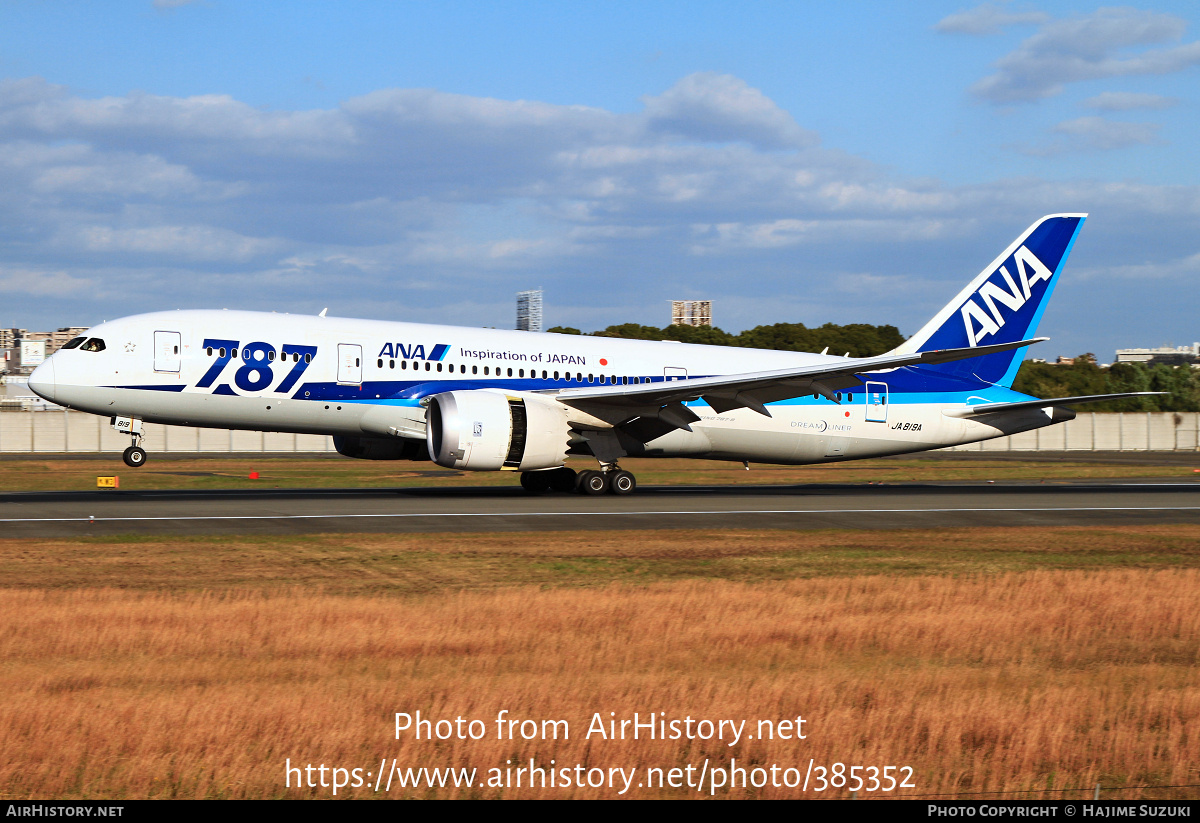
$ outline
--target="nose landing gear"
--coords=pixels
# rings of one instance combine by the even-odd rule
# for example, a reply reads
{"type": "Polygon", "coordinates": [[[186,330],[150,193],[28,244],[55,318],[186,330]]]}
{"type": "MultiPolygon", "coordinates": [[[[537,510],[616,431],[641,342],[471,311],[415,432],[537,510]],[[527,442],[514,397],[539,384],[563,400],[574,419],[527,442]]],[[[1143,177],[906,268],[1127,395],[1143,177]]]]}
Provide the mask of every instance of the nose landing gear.
{"type": "Polygon", "coordinates": [[[125,464],[133,468],[141,467],[147,459],[147,452],[139,445],[143,435],[142,428],[142,421],[136,418],[116,417],[111,419],[111,424],[117,431],[131,435],[132,445],[123,452],[122,459],[125,464]]]}
{"type": "Polygon", "coordinates": [[[147,454],[145,450],[135,443],[126,449],[123,453],[122,458],[125,464],[131,467],[136,468],[141,467],[147,459],[147,454]]]}

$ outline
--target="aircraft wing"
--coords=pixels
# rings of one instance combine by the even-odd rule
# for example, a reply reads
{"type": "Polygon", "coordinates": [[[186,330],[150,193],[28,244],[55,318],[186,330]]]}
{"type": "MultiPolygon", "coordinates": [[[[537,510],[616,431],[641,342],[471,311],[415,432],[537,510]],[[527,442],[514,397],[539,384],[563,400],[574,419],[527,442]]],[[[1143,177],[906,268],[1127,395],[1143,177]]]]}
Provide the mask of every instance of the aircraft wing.
{"type": "Polygon", "coordinates": [[[1032,409],[1071,405],[1143,396],[1155,396],[1169,394],[1169,392],[1130,392],[1122,393],[1071,397],[1001,403],[980,404],[964,408],[943,410],[943,414],[950,417],[967,418],[990,414],[1032,409]]]}
{"type": "Polygon", "coordinates": [[[553,395],[558,401],[581,410],[615,426],[640,418],[655,419],[666,425],[654,426],[658,436],[676,428],[691,431],[690,424],[701,418],[682,403],[702,398],[718,414],[738,408],[748,408],[767,417],[772,416],[764,404],[815,393],[837,403],[834,392],[863,385],[860,374],[912,365],[950,362],[1024,347],[1049,338],[1034,338],[992,345],[843,359],[788,369],[694,378],[635,385],[615,385],[562,390],[553,395]]]}

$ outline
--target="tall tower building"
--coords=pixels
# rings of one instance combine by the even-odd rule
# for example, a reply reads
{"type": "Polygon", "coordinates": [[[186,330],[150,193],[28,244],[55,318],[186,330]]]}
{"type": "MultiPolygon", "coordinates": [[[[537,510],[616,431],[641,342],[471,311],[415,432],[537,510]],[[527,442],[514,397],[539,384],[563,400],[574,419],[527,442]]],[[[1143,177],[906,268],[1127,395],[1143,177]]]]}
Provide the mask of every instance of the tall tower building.
{"type": "Polygon", "coordinates": [[[537,332],[543,332],[543,289],[538,289],[517,292],[517,312],[516,329],[537,332]]]}
{"type": "Polygon", "coordinates": [[[671,325],[712,326],[711,301],[703,301],[693,300],[691,301],[672,301],[672,316],[671,325]]]}

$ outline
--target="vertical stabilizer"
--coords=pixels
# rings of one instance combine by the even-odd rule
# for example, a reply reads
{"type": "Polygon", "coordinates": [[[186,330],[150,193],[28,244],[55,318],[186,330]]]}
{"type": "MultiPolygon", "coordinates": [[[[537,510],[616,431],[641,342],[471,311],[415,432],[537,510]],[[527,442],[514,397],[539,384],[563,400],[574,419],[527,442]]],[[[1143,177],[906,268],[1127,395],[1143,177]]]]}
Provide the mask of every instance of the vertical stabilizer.
{"type": "MultiPolygon", "coordinates": [[[[1034,336],[1043,313],[1086,214],[1058,214],[1044,217],[1030,227],[917,333],[892,353],[906,353],[962,347],[973,347],[1028,339],[1034,336]]],[[[933,366],[920,367],[964,379],[1011,387],[1026,348],[933,366]]]]}

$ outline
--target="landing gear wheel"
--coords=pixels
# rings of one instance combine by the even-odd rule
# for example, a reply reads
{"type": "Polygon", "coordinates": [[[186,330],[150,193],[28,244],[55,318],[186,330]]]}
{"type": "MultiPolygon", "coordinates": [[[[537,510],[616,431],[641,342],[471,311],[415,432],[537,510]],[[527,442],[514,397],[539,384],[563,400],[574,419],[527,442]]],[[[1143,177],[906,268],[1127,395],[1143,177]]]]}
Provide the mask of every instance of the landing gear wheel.
{"type": "Polygon", "coordinates": [[[610,492],[616,495],[627,495],[633,492],[636,487],[636,480],[633,474],[624,470],[618,470],[610,473],[609,478],[609,488],[610,492]]]}
{"type": "Polygon", "coordinates": [[[131,467],[136,468],[143,466],[148,457],[145,450],[138,446],[129,446],[123,453],[123,460],[125,464],[131,467]]]}
{"type": "Polygon", "coordinates": [[[551,472],[539,471],[537,472],[523,472],[520,478],[520,482],[523,488],[531,494],[539,495],[544,494],[550,491],[552,479],[551,472]]]}
{"type": "Polygon", "coordinates": [[[599,495],[605,493],[608,489],[608,479],[603,473],[589,470],[579,474],[578,483],[578,490],[581,494],[592,495],[599,495]]]}
{"type": "Polygon", "coordinates": [[[547,473],[551,478],[550,483],[550,487],[553,491],[560,492],[569,493],[575,490],[577,481],[577,473],[572,469],[563,467],[547,473]]]}

